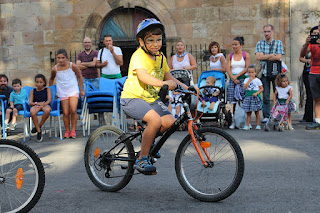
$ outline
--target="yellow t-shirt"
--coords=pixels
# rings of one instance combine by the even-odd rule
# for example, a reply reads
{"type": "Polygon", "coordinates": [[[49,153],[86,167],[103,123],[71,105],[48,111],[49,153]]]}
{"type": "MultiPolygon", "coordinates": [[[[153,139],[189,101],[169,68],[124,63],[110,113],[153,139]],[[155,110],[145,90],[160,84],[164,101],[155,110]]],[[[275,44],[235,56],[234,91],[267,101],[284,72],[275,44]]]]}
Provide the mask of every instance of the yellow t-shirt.
{"type": "Polygon", "coordinates": [[[164,75],[170,70],[167,64],[166,58],[161,52],[161,56],[156,56],[156,60],[151,59],[148,54],[147,54],[140,48],[135,51],[131,58],[129,66],[128,76],[121,94],[121,98],[140,98],[144,100],[149,103],[152,103],[159,98],[158,94],[161,87],[156,87],[145,84],[140,81],[137,76],[136,69],[143,69],[147,70],[147,73],[156,78],[162,80],[164,79],[164,75]],[[162,69],[161,66],[161,60],[162,62],[162,69]]]}

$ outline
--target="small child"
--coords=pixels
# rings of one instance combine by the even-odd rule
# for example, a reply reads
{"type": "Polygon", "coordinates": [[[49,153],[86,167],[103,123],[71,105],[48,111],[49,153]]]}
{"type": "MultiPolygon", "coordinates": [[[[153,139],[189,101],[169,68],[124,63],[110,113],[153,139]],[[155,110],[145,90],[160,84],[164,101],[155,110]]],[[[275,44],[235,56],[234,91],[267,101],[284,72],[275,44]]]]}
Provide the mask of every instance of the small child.
{"type": "Polygon", "coordinates": [[[65,49],[58,49],[56,58],[58,63],[52,68],[51,75],[49,82],[49,86],[53,85],[54,80],[56,77],[56,81],[57,95],[61,101],[63,116],[63,121],[66,129],[65,133],[63,137],[66,138],[76,138],[77,113],[77,109],[79,96],[79,91],[82,98],[84,97],[83,84],[83,79],[80,70],[76,65],[69,61],[67,53],[65,49]],[[80,87],[80,92],[79,90],[78,83],[80,87]],[[70,129],[70,123],[71,125],[71,132],[70,129]]]}
{"type": "Polygon", "coordinates": [[[282,74],[278,74],[275,80],[276,88],[276,90],[273,97],[274,105],[278,102],[275,101],[278,101],[280,105],[288,105],[288,130],[294,130],[294,128],[292,126],[292,121],[291,112],[296,110],[295,109],[294,103],[292,99],[293,95],[292,90],[292,86],[289,85],[290,83],[286,75],[282,74]]]}
{"type": "Polygon", "coordinates": [[[37,141],[40,142],[43,140],[41,127],[45,122],[49,116],[51,109],[50,105],[51,101],[51,89],[46,87],[46,80],[45,76],[41,74],[36,74],[35,79],[36,88],[30,91],[29,104],[30,107],[31,105],[30,114],[32,119],[35,127],[31,130],[31,133],[37,133],[37,141]],[[41,120],[39,124],[37,114],[39,111],[43,111],[42,119],[41,120]]]}
{"type": "MultiPolygon", "coordinates": [[[[218,88],[212,87],[207,87],[209,88],[204,88],[203,93],[202,106],[204,107],[206,106],[206,102],[210,102],[210,107],[209,105],[208,109],[213,110],[214,104],[218,101],[218,97],[216,97],[220,94],[220,90],[218,88]]],[[[210,76],[206,78],[206,85],[204,86],[215,86],[216,78],[212,76],[210,76]]]]}
{"type": "Polygon", "coordinates": [[[248,68],[248,72],[249,78],[244,79],[244,84],[243,88],[246,90],[245,93],[245,98],[243,102],[242,107],[247,114],[247,123],[245,127],[242,129],[246,130],[250,130],[251,124],[250,125],[252,111],[254,111],[256,116],[256,125],[257,123],[256,129],[259,130],[261,129],[260,124],[260,116],[259,112],[262,108],[261,94],[263,91],[263,87],[262,83],[260,79],[256,78],[256,70],[254,65],[250,65],[248,68]]]}
{"type": "Polygon", "coordinates": [[[173,91],[169,91],[169,95],[167,95],[167,99],[169,99],[169,104],[168,109],[171,113],[172,111],[172,110],[175,106],[175,119],[177,119],[180,114],[181,110],[181,105],[182,105],[179,101],[179,99],[181,95],[181,93],[179,92],[173,91]]]}
{"type": "Polygon", "coordinates": [[[18,115],[18,111],[20,111],[24,109],[23,105],[27,99],[27,94],[26,90],[22,89],[22,84],[20,79],[14,79],[12,82],[12,84],[14,91],[13,90],[10,94],[10,105],[8,109],[6,110],[5,121],[5,127],[6,129],[15,130],[16,126],[16,120],[18,115]],[[10,114],[13,113],[11,126],[9,129],[9,124],[10,114]]]}

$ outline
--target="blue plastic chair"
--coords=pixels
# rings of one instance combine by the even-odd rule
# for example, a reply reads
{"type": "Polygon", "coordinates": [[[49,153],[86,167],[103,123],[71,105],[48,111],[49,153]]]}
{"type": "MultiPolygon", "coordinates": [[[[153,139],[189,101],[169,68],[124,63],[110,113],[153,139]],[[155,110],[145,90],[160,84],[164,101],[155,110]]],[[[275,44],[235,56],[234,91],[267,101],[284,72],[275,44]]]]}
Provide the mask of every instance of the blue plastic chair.
{"type": "Polygon", "coordinates": [[[6,138],[5,123],[5,103],[6,101],[2,99],[5,99],[6,98],[5,95],[0,95],[1,108],[2,114],[1,118],[2,120],[2,135],[4,139],[6,138]]]}
{"type": "MultiPolygon", "coordinates": [[[[90,114],[95,113],[113,112],[112,121],[113,126],[121,127],[122,123],[119,118],[120,116],[120,96],[123,85],[126,79],[126,77],[119,79],[112,79],[100,78],[99,87],[100,89],[98,90],[92,85],[88,82],[86,88],[84,105],[83,110],[84,117],[83,128],[83,134],[85,137],[85,130],[88,130],[88,135],[90,135],[90,114]]],[[[98,123],[101,125],[101,122],[98,123]]]]}
{"type": "Polygon", "coordinates": [[[60,140],[63,140],[62,135],[61,118],[60,120],[61,115],[60,106],[60,98],[55,99],[56,93],[56,85],[51,85],[53,86],[49,86],[49,87],[51,91],[52,97],[50,105],[51,109],[50,116],[50,125],[49,138],[51,138],[51,133],[52,121],[52,117],[57,118],[55,119],[54,120],[54,124],[55,138],[57,138],[56,124],[56,120],[58,120],[58,124],[59,130],[60,140]]]}

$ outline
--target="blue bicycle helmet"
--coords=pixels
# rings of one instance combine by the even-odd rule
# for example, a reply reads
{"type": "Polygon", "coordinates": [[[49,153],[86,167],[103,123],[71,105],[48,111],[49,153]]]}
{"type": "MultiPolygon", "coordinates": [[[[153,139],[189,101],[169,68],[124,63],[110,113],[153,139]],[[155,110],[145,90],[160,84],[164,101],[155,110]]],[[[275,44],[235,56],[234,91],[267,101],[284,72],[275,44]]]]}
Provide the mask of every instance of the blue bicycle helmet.
{"type": "Polygon", "coordinates": [[[157,26],[164,32],[164,27],[161,22],[160,22],[157,20],[153,18],[149,18],[145,19],[140,23],[139,24],[137,27],[136,32],[136,37],[137,39],[140,38],[143,33],[144,32],[150,28],[150,27],[157,26]]]}

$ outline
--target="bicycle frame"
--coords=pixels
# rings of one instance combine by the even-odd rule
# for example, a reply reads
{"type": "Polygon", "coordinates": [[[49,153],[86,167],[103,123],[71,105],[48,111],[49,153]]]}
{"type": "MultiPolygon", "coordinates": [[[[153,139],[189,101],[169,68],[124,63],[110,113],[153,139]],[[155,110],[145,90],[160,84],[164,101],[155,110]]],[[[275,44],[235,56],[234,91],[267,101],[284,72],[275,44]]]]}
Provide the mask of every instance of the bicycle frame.
{"type": "MultiPolygon", "coordinates": [[[[161,137],[150,150],[150,154],[151,156],[155,156],[158,151],[159,151],[166,141],[180,126],[182,124],[187,120],[188,120],[188,131],[191,137],[192,142],[196,150],[203,165],[203,166],[207,167],[211,165],[212,161],[209,156],[206,149],[208,146],[209,148],[211,144],[208,142],[202,141],[202,139],[199,135],[195,135],[195,130],[199,129],[198,128],[193,121],[193,118],[190,109],[189,105],[186,101],[191,94],[192,93],[186,93],[184,98],[183,99],[183,107],[185,112],[180,116],[179,116],[170,128],[165,131],[161,137]],[[205,160],[201,152],[199,145],[200,145],[204,152],[208,160],[208,161],[205,160]],[[197,144],[197,137],[202,142],[198,143],[197,144]]],[[[127,140],[131,141],[141,135],[143,131],[139,131],[139,132],[132,134],[129,136],[123,139],[116,144],[114,148],[117,147],[118,144],[122,143],[127,140]]],[[[123,159],[118,159],[117,157],[117,160],[125,160],[123,159]]],[[[112,148],[109,152],[113,150],[112,148]]]]}

